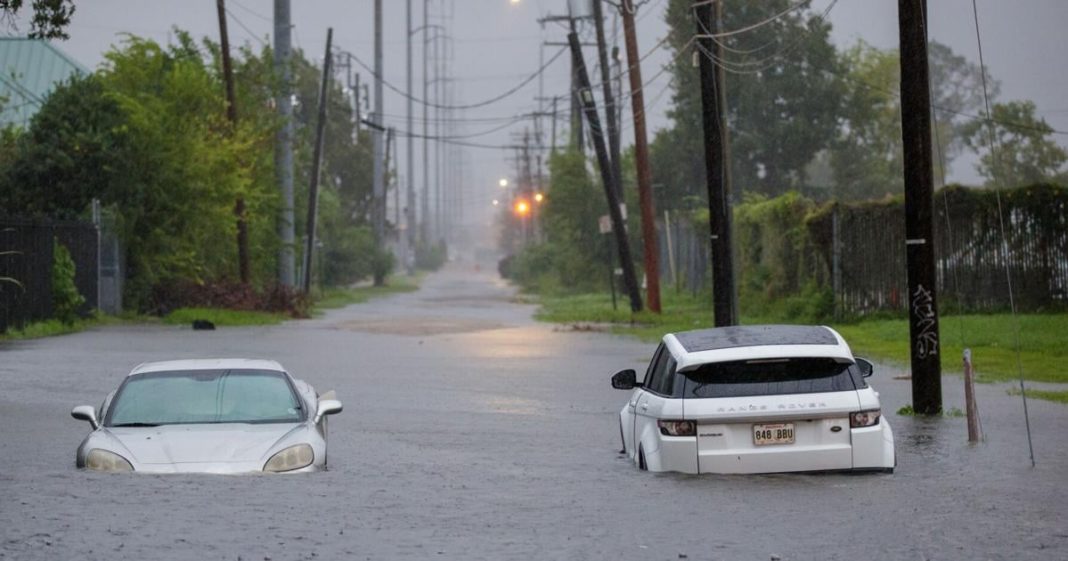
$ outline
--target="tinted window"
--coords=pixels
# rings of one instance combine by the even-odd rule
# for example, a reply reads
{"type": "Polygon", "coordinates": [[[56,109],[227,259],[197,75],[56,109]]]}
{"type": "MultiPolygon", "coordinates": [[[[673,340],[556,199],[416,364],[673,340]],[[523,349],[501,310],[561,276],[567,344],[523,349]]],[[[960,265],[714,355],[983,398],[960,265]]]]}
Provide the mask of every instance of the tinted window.
{"type": "Polygon", "coordinates": [[[304,419],[298,401],[286,377],[281,372],[246,370],[198,370],[188,371],[154,372],[128,377],[117,393],[108,411],[107,426],[209,423],[267,423],[298,422],[304,419]]]}
{"type": "Polygon", "coordinates": [[[654,373],[661,358],[666,353],[663,343],[657,349],[647,369],[644,379],[643,386],[650,389],[652,386],[654,373]]]}
{"type": "Polygon", "coordinates": [[[831,359],[802,358],[770,361],[743,361],[707,364],[682,374],[685,380],[684,398],[706,398],[814,393],[856,390],[861,385],[856,383],[852,365],[839,363],[831,359]]]}
{"type": "Polygon", "coordinates": [[[647,387],[650,391],[663,395],[670,395],[673,384],[675,364],[670,352],[663,348],[658,355],[653,367],[651,379],[647,387]]]}

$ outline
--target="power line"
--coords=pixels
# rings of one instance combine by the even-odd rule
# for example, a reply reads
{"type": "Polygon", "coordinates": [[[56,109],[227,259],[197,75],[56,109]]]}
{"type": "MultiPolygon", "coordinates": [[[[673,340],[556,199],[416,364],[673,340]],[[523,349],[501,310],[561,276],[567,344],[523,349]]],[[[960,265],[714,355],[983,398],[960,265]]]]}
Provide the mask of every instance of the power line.
{"type": "MultiPolygon", "coordinates": [[[[529,76],[514,87],[495,97],[472,104],[450,105],[435,103],[412,96],[382,78],[382,83],[393,92],[422,105],[433,108],[442,109],[472,109],[487,106],[500,101],[515,94],[539,76],[567,50],[563,48],[534,73],[529,76]]],[[[363,62],[360,58],[353,55],[353,59],[363,68],[375,75],[374,71],[363,62]]]]}

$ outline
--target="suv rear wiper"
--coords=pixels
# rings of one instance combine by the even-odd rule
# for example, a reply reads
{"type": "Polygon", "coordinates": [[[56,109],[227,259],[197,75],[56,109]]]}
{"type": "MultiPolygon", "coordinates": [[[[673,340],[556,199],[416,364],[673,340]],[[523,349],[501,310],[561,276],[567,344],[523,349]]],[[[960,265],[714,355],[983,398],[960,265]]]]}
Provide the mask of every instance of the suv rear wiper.
{"type": "Polygon", "coordinates": [[[123,423],[113,424],[109,427],[156,427],[160,425],[156,423],[134,422],[129,423],[123,423]]]}

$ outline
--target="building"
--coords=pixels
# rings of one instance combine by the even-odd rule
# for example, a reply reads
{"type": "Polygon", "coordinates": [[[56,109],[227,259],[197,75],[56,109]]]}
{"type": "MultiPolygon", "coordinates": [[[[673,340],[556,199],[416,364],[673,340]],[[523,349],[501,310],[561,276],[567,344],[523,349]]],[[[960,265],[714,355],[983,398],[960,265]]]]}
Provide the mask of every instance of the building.
{"type": "Polygon", "coordinates": [[[13,125],[25,128],[34,114],[38,111],[56,85],[76,75],[86,75],[90,71],[46,40],[11,37],[0,37],[0,127],[13,125]]]}

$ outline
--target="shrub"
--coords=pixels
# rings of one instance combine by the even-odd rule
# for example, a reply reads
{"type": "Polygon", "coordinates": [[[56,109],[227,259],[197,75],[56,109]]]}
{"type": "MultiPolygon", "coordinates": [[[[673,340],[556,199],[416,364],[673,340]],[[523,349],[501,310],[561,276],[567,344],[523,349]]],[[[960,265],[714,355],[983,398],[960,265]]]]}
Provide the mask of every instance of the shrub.
{"type": "Polygon", "coordinates": [[[76,266],[68,249],[56,240],[54,240],[54,253],[52,273],[52,292],[55,318],[68,325],[73,324],[78,317],[79,309],[85,304],[86,300],[78,291],[75,281],[76,266]]]}

